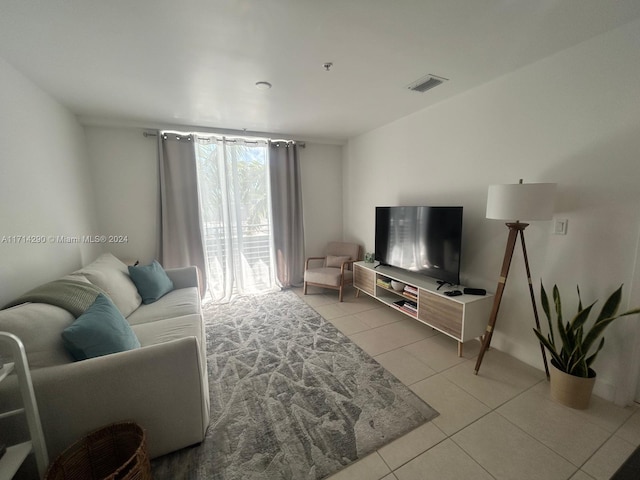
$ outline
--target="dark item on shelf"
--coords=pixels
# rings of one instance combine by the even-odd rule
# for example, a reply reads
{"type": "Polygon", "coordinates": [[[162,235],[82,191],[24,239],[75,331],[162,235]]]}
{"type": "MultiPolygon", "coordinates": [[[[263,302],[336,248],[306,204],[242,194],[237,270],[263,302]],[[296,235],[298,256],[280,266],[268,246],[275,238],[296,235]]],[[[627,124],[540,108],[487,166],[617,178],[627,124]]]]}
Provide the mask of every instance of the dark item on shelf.
{"type": "Polygon", "coordinates": [[[392,303],[401,310],[413,316],[417,316],[417,304],[414,302],[406,300],[400,300],[392,303]]]}
{"type": "Polygon", "coordinates": [[[450,290],[452,291],[448,291],[444,292],[444,294],[451,297],[454,296],[459,296],[463,294],[463,292],[459,290],[450,290]]]}
{"type": "Polygon", "coordinates": [[[439,285],[436,290],[440,290],[443,286],[448,286],[452,287],[457,286],[454,284],[446,281],[438,280],[436,283],[439,285]]]}
{"type": "Polygon", "coordinates": [[[477,288],[464,288],[463,292],[465,293],[463,294],[476,295],[482,295],[482,296],[486,295],[486,291],[485,289],[477,288]]]}
{"type": "Polygon", "coordinates": [[[6,452],[7,449],[6,444],[0,444],[0,458],[2,458],[6,452]]]}

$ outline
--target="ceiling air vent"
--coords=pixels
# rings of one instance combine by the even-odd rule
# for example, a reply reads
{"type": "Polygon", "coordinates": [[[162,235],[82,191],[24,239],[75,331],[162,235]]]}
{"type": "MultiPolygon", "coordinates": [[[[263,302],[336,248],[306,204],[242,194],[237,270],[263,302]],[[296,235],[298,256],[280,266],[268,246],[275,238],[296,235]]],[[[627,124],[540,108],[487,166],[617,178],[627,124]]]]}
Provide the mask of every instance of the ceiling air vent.
{"type": "Polygon", "coordinates": [[[433,75],[427,75],[427,76],[410,85],[408,89],[422,93],[423,93],[439,85],[448,80],[448,79],[440,77],[433,75]]]}

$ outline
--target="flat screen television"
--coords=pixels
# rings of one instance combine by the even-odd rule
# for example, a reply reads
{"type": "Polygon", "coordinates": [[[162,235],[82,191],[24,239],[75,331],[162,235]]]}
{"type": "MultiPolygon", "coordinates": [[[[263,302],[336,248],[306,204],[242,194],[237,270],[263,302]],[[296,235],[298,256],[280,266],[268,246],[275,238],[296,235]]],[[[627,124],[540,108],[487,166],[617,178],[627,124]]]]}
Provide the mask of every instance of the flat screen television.
{"type": "Polygon", "coordinates": [[[461,249],[463,207],[433,206],[381,206],[376,208],[375,239],[375,258],[382,265],[392,266],[421,274],[455,285],[459,284],[461,249]]]}

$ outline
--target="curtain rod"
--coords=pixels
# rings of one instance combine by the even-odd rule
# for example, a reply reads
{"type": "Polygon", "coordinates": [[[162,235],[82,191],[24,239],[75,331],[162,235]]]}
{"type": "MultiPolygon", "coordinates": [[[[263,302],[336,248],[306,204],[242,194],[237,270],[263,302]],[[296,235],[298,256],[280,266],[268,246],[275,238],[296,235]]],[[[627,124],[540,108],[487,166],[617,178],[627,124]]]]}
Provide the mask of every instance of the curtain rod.
{"type": "MultiPolygon", "coordinates": [[[[265,141],[269,141],[274,143],[281,142],[292,142],[302,148],[306,148],[306,143],[304,142],[294,140],[276,139],[266,138],[265,141]]],[[[153,132],[144,131],[142,135],[146,138],[151,137],[157,137],[159,133],[153,132]]],[[[223,135],[222,137],[226,139],[226,141],[232,143],[238,141],[237,139],[233,138],[227,138],[223,135]]],[[[257,140],[253,141],[251,140],[247,140],[246,138],[253,138],[251,137],[245,137],[245,142],[248,143],[254,143],[256,144],[260,142],[257,140]]],[[[217,136],[215,134],[211,134],[212,138],[217,136]]],[[[206,139],[206,137],[198,137],[201,139],[206,139]]]]}

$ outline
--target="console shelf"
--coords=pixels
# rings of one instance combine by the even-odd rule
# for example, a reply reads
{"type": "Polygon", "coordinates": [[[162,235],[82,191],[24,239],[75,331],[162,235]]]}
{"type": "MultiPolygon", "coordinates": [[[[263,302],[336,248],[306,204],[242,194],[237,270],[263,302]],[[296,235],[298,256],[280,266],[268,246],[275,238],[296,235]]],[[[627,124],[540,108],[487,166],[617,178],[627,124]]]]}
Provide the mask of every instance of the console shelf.
{"type": "MultiPolygon", "coordinates": [[[[386,266],[380,266],[376,263],[355,262],[354,267],[354,285],[357,290],[357,296],[362,291],[383,303],[453,338],[458,341],[458,355],[462,356],[464,342],[482,336],[485,332],[493,301],[493,294],[481,296],[463,294],[452,298],[444,294],[445,290],[439,291],[437,282],[425,276],[386,266]],[[386,285],[391,279],[409,286],[416,295],[397,291],[386,285]],[[413,302],[415,309],[401,307],[404,302],[413,302]]],[[[461,291],[463,287],[455,287],[461,291]]]]}

